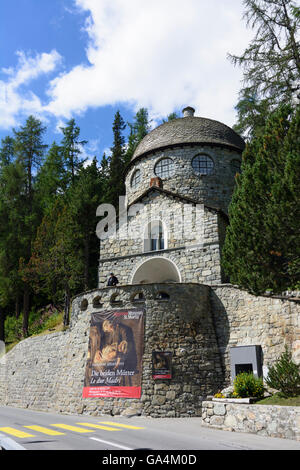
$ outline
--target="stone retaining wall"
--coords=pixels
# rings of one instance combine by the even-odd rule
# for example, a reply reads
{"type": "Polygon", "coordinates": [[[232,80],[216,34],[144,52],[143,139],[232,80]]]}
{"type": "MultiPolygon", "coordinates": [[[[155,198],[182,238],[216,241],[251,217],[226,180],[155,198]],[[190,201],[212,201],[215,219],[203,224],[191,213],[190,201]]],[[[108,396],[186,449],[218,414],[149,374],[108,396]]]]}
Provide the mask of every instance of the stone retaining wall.
{"type": "Polygon", "coordinates": [[[236,346],[261,345],[263,354],[263,368],[264,376],[267,375],[268,367],[274,363],[284,351],[286,345],[292,353],[293,360],[300,364],[300,299],[284,297],[279,298],[264,296],[255,296],[230,284],[222,285],[212,285],[210,292],[211,304],[221,357],[223,358],[223,365],[226,376],[226,384],[230,384],[230,348],[236,346]]]}
{"type": "Polygon", "coordinates": [[[208,394],[215,393],[222,386],[223,380],[221,365],[209,303],[209,287],[197,284],[156,284],[150,285],[97,289],[75,298],[72,305],[72,321],[69,329],[64,332],[29,338],[16,345],[5,357],[0,366],[0,404],[38,410],[69,413],[104,414],[123,414],[140,413],[147,416],[158,417],[174,417],[201,416],[201,404],[208,394]],[[145,308],[145,327],[142,384],[142,399],[93,398],[83,399],[82,394],[88,348],[90,317],[91,313],[114,308],[130,308],[138,306],[145,308]],[[170,351],[173,355],[173,376],[171,380],[152,380],[152,350],[170,351]],[[157,294],[162,290],[170,296],[169,300],[156,300],[157,294]],[[144,303],[135,303],[134,297],[137,292],[141,292],[145,299],[144,303]],[[118,294],[118,305],[111,304],[111,298],[118,294]],[[93,305],[97,299],[97,306],[93,305]]]}
{"type": "Polygon", "coordinates": [[[210,401],[206,401],[202,403],[202,424],[206,426],[231,431],[251,433],[264,436],[300,440],[300,407],[260,405],[253,405],[225,403],[210,401]]]}
{"type": "Polygon", "coordinates": [[[208,395],[212,395],[230,383],[229,348],[233,346],[258,344],[262,346],[264,369],[278,358],[286,345],[293,351],[294,360],[299,361],[300,301],[253,296],[230,285],[208,286],[190,283],[134,285],[97,289],[78,296],[73,300],[70,328],[64,332],[29,338],[22,341],[0,360],[0,404],[39,410],[72,413],[104,414],[139,413],[154,417],[164,417],[201,416],[201,405],[208,395]],[[90,317],[92,312],[117,308],[131,308],[136,306],[145,308],[145,326],[142,385],[142,399],[82,399],[82,393],[88,348],[90,317]],[[165,350],[173,353],[173,380],[152,380],[152,350],[165,350]],[[157,295],[162,290],[170,295],[170,300],[158,300],[157,295]],[[141,292],[145,299],[143,303],[136,303],[134,296],[141,292]],[[120,303],[114,304],[113,299],[120,303]]]}

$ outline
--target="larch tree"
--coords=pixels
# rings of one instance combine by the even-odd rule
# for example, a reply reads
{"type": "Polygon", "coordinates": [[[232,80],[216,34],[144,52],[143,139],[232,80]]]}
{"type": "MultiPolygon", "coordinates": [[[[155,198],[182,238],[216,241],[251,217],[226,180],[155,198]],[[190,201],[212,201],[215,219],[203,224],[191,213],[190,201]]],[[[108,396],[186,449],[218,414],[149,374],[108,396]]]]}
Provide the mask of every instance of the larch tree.
{"type": "Polygon", "coordinates": [[[295,104],[300,96],[300,52],[299,37],[300,9],[293,0],[242,0],[245,7],[244,17],[247,23],[255,32],[255,36],[241,56],[231,54],[227,55],[234,65],[240,66],[243,70],[243,87],[240,92],[240,99],[237,106],[238,116],[237,130],[245,133],[249,132],[252,136],[257,120],[260,130],[263,115],[266,119],[266,113],[281,104],[295,104]]]}
{"type": "Polygon", "coordinates": [[[300,278],[299,262],[300,256],[299,250],[300,242],[300,194],[299,190],[300,172],[300,109],[293,110],[289,105],[282,105],[269,116],[263,133],[248,143],[243,155],[242,173],[235,178],[237,183],[229,209],[229,215],[230,223],[228,227],[222,253],[222,265],[231,282],[240,286],[255,294],[261,294],[268,290],[279,293],[286,289],[299,286],[300,278]]]}

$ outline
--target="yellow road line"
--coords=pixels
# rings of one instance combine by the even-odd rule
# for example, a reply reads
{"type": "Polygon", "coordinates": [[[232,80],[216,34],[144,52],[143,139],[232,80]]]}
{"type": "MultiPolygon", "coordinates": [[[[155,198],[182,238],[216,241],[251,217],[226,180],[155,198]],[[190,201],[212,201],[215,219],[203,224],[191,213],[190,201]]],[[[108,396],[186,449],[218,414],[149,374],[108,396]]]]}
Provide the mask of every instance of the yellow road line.
{"type": "Polygon", "coordinates": [[[110,431],[121,431],[118,429],[106,426],[103,426],[91,423],[83,423],[79,422],[75,424],[77,424],[89,427],[105,430],[110,431]]]}
{"type": "Polygon", "coordinates": [[[41,426],[35,425],[31,425],[33,426],[23,426],[26,428],[31,429],[38,432],[42,432],[41,433],[53,436],[60,435],[64,435],[64,433],[54,430],[49,429],[41,426]]]}
{"type": "Polygon", "coordinates": [[[24,432],[11,427],[1,427],[0,430],[1,431],[8,434],[12,435],[16,437],[23,438],[31,437],[35,437],[34,435],[27,433],[24,432]]]}
{"type": "Polygon", "coordinates": [[[111,422],[107,421],[109,422],[101,422],[102,424],[111,425],[123,428],[130,429],[144,429],[144,427],[139,427],[130,425],[115,423],[116,422],[111,422]]]}
{"type": "Polygon", "coordinates": [[[51,424],[51,426],[57,427],[63,429],[72,431],[80,433],[87,433],[94,432],[93,430],[85,429],[74,426],[72,426],[64,424],[51,424]]]}

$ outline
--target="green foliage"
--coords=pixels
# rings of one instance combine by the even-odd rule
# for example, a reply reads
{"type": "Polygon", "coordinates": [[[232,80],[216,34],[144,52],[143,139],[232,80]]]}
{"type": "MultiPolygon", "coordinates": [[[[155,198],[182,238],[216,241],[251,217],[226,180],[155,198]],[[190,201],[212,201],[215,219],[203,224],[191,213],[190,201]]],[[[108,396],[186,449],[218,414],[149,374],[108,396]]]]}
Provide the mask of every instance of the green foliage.
{"type": "Polygon", "coordinates": [[[75,176],[76,172],[80,169],[85,161],[84,159],[80,158],[82,151],[83,146],[88,142],[84,140],[79,140],[80,132],[80,128],[76,124],[74,119],[70,119],[67,123],[66,127],[61,128],[64,136],[61,143],[61,149],[65,164],[69,177],[69,183],[73,183],[75,176]]]}
{"type": "Polygon", "coordinates": [[[265,381],[268,386],[273,389],[279,391],[282,396],[287,397],[292,397],[300,395],[300,365],[295,363],[292,359],[291,354],[286,347],[285,350],[278,360],[275,363],[275,364],[269,367],[268,375],[265,381]]]}
{"type": "Polygon", "coordinates": [[[126,165],[125,138],[122,132],[126,129],[126,125],[119,111],[117,111],[113,123],[113,144],[111,148],[111,155],[109,158],[109,164],[107,186],[107,191],[105,195],[105,202],[113,205],[117,209],[119,206],[119,196],[125,195],[124,172],[126,165]]]}
{"type": "Polygon", "coordinates": [[[128,123],[130,130],[130,134],[128,138],[128,146],[126,152],[125,159],[127,165],[129,163],[140,141],[146,136],[150,129],[150,124],[149,120],[148,111],[146,108],[140,108],[135,116],[133,123],[128,123]]]}
{"type": "Polygon", "coordinates": [[[244,73],[244,81],[252,96],[261,96],[276,104],[289,103],[295,94],[300,91],[299,79],[300,71],[300,52],[297,37],[300,23],[299,10],[295,5],[293,0],[244,0],[245,11],[244,16],[248,26],[255,30],[254,38],[241,56],[228,55],[234,64],[243,67],[244,73]]]}
{"type": "Polygon", "coordinates": [[[262,125],[273,108],[283,104],[295,105],[295,100],[300,91],[300,52],[298,39],[300,20],[299,7],[296,7],[293,0],[244,0],[243,3],[245,8],[244,15],[247,25],[255,31],[255,35],[249,45],[241,56],[229,55],[229,59],[236,65],[240,66],[243,70],[243,87],[240,92],[240,98],[236,108],[238,115],[238,121],[234,129],[246,135],[251,136],[260,131],[262,125]]]}
{"type": "MultiPolygon", "coordinates": [[[[50,305],[46,309],[38,310],[32,309],[29,314],[29,319],[28,323],[29,335],[34,335],[39,334],[47,330],[52,329],[61,324],[63,319],[63,315],[62,312],[50,305]]],[[[21,340],[23,336],[23,332],[22,328],[23,322],[23,316],[21,315],[17,318],[14,316],[7,316],[5,323],[5,339],[6,343],[13,343],[17,342],[21,340]]]]}
{"type": "Polygon", "coordinates": [[[264,390],[263,379],[255,377],[252,373],[243,372],[237,375],[234,381],[234,394],[240,398],[248,398],[252,397],[257,398],[262,398],[264,395],[264,390]]]}

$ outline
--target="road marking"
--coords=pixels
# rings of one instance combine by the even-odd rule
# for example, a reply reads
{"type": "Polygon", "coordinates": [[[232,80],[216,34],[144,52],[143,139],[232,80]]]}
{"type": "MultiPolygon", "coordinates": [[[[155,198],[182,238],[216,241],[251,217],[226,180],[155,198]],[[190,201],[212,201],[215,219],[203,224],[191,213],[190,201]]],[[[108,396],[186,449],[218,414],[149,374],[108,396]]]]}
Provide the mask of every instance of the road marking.
{"type": "Polygon", "coordinates": [[[129,425],[116,423],[114,422],[108,422],[110,421],[103,422],[101,421],[102,424],[111,425],[123,428],[130,429],[145,429],[144,427],[140,427],[129,425]]]}
{"type": "Polygon", "coordinates": [[[79,422],[75,423],[84,426],[100,429],[110,431],[121,431],[118,429],[106,426],[103,426],[91,423],[84,423],[79,422]]]}
{"type": "Polygon", "coordinates": [[[125,450],[133,450],[132,448],[126,447],[118,444],[103,440],[99,439],[100,438],[91,437],[90,439],[100,442],[104,444],[119,448],[125,450]]]}
{"type": "Polygon", "coordinates": [[[35,425],[31,425],[33,426],[23,426],[26,428],[31,429],[35,431],[40,432],[44,434],[55,436],[58,435],[64,435],[64,433],[58,431],[52,430],[41,426],[35,425]]]}
{"type": "Polygon", "coordinates": [[[51,424],[51,426],[57,427],[59,428],[68,430],[80,433],[85,433],[94,432],[93,430],[85,429],[74,426],[72,426],[64,424],[51,424]]]}
{"type": "Polygon", "coordinates": [[[31,437],[35,437],[34,435],[27,433],[24,432],[11,427],[1,427],[0,430],[1,431],[8,434],[12,435],[16,437],[23,438],[31,437]]]}

